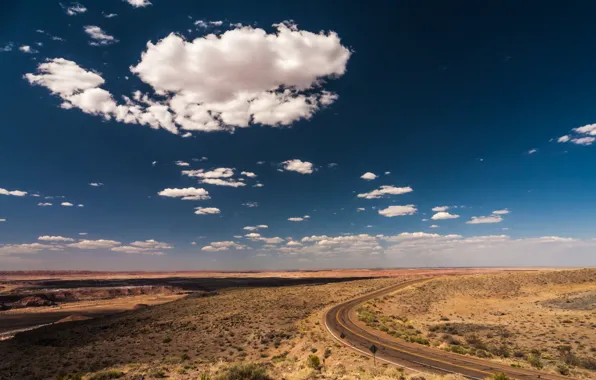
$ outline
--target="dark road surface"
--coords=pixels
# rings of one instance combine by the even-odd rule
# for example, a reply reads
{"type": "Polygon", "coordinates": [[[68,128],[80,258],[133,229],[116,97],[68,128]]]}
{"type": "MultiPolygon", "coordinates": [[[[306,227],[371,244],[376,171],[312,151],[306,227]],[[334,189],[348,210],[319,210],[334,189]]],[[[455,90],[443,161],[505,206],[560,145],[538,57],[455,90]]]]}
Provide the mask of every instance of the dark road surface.
{"type": "Polygon", "coordinates": [[[452,353],[418,344],[406,342],[375,330],[362,328],[356,325],[357,317],[355,311],[359,305],[371,299],[385,295],[426,280],[415,280],[386,288],[373,292],[333,307],[327,312],[324,318],[326,327],[333,336],[344,344],[364,354],[371,356],[369,349],[373,344],[378,347],[376,357],[378,361],[386,362],[418,371],[442,374],[451,373],[457,373],[471,379],[485,379],[490,377],[494,374],[503,372],[513,379],[523,380],[528,379],[561,380],[570,378],[526,369],[510,367],[509,365],[452,353]]]}

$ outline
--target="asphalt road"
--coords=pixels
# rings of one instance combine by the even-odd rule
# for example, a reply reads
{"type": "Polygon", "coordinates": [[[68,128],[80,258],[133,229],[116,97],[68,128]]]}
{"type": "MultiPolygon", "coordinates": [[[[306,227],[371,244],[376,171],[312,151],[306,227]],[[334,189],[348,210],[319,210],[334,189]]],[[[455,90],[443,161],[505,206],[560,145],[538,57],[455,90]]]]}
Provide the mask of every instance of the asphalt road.
{"type": "Polygon", "coordinates": [[[356,310],[359,305],[371,299],[391,293],[411,285],[425,280],[415,280],[382,289],[357,298],[333,307],[325,314],[324,321],[329,332],[339,341],[362,354],[372,356],[369,349],[373,344],[379,349],[376,353],[376,360],[419,371],[443,374],[450,373],[457,373],[471,379],[486,379],[497,373],[506,373],[510,378],[519,380],[532,379],[561,380],[570,378],[562,376],[544,373],[527,369],[515,368],[508,365],[444,351],[419,344],[409,343],[372,329],[362,328],[355,323],[357,319],[356,310]]]}

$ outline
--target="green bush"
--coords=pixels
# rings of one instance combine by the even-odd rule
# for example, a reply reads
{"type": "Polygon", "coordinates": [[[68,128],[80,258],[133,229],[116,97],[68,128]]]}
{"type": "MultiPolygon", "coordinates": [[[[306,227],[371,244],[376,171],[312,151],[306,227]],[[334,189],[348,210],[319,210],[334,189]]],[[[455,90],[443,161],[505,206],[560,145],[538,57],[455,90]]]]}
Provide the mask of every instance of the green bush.
{"type": "Polygon", "coordinates": [[[502,373],[497,373],[499,374],[494,374],[491,379],[494,380],[508,380],[510,379],[506,374],[502,373]]]}
{"type": "Polygon", "coordinates": [[[255,363],[242,363],[238,364],[235,364],[227,368],[224,373],[217,376],[216,380],[270,380],[271,378],[267,375],[267,371],[262,365],[255,363]]]}
{"type": "Polygon", "coordinates": [[[319,369],[321,366],[321,362],[318,356],[313,354],[312,354],[307,358],[307,362],[306,363],[308,367],[315,369],[319,369]]]}

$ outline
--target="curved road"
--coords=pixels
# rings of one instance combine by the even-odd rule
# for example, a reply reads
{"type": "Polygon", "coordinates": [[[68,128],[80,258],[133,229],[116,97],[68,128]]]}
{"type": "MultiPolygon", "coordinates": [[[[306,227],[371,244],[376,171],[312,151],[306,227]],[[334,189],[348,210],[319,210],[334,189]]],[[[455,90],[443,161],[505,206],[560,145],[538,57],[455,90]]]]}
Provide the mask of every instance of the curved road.
{"type": "Polygon", "coordinates": [[[417,283],[427,281],[427,279],[410,281],[376,291],[333,307],[324,316],[325,326],[335,339],[364,355],[372,356],[368,348],[375,344],[378,349],[376,356],[377,360],[413,370],[418,371],[444,374],[449,373],[458,373],[468,378],[482,380],[496,373],[503,372],[511,378],[520,380],[531,379],[561,380],[570,378],[526,369],[510,367],[508,365],[463,355],[452,353],[418,344],[410,343],[392,337],[379,331],[370,330],[362,328],[355,323],[357,319],[356,310],[359,305],[371,299],[391,293],[417,283]]]}

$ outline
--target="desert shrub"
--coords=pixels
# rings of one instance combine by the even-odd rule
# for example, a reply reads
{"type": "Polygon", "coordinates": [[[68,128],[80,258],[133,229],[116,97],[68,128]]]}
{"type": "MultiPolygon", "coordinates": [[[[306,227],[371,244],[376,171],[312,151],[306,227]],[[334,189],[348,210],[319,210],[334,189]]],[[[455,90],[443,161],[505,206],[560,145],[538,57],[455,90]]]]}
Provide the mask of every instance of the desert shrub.
{"type": "Polygon", "coordinates": [[[484,341],[479,337],[475,334],[472,334],[468,336],[467,335],[466,340],[467,344],[477,349],[486,350],[487,350],[487,347],[484,341]]]}
{"type": "Polygon", "coordinates": [[[199,380],[211,380],[211,377],[207,374],[201,374],[199,378],[199,380]]]}
{"type": "Polygon", "coordinates": [[[310,351],[313,353],[316,353],[318,351],[317,348],[313,347],[313,349],[312,347],[310,351]]]}
{"type": "Polygon", "coordinates": [[[426,345],[430,345],[430,343],[428,339],[417,336],[410,336],[408,340],[412,343],[416,343],[426,345]]]}
{"type": "Polygon", "coordinates": [[[541,360],[540,354],[534,353],[530,353],[532,354],[528,355],[527,360],[533,368],[541,369],[543,368],[543,364],[541,360]]]}
{"type": "Polygon", "coordinates": [[[268,380],[272,379],[268,375],[266,369],[261,365],[257,363],[243,363],[239,364],[235,364],[229,367],[221,374],[217,376],[216,380],[268,380]]]}
{"type": "Polygon", "coordinates": [[[88,380],[103,380],[116,379],[120,378],[124,376],[124,373],[120,371],[110,370],[106,371],[102,371],[94,374],[88,377],[88,380]]]}
{"type": "Polygon", "coordinates": [[[319,369],[321,367],[321,363],[320,359],[317,355],[311,354],[307,359],[306,363],[308,367],[315,369],[319,369]]]}
{"type": "Polygon", "coordinates": [[[326,348],[324,352],[324,357],[325,359],[331,356],[331,350],[330,348],[326,348]]]}
{"type": "Polygon", "coordinates": [[[448,344],[453,345],[459,345],[462,343],[457,339],[452,336],[453,335],[446,334],[441,338],[448,344]]]}
{"type": "Polygon", "coordinates": [[[573,366],[577,366],[580,364],[580,360],[572,351],[572,347],[568,345],[561,345],[563,346],[558,346],[557,349],[561,358],[561,359],[565,364],[573,366]]]}
{"type": "Polygon", "coordinates": [[[508,380],[510,379],[506,374],[502,373],[497,373],[499,374],[495,374],[490,378],[493,380],[508,380]]]}
{"type": "Polygon", "coordinates": [[[186,353],[185,353],[181,355],[180,358],[181,361],[185,361],[190,359],[190,356],[186,353]]]}
{"type": "Polygon", "coordinates": [[[509,348],[506,344],[502,344],[498,346],[490,346],[489,351],[494,355],[502,357],[507,358],[510,356],[510,352],[509,348]]]}
{"type": "Polygon", "coordinates": [[[168,337],[164,338],[162,342],[165,344],[169,343],[173,340],[172,339],[171,337],[168,337]]]}
{"type": "Polygon", "coordinates": [[[564,375],[566,376],[570,374],[570,370],[569,369],[566,365],[562,364],[558,364],[556,368],[557,372],[562,375],[564,375]]]}
{"type": "Polygon", "coordinates": [[[164,370],[159,368],[154,368],[149,371],[148,375],[153,378],[164,378],[167,376],[164,370]]]}
{"type": "Polygon", "coordinates": [[[580,363],[579,365],[584,368],[590,370],[596,370],[596,358],[590,357],[579,358],[580,363]]]}
{"type": "Polygon", "coordinates": [[[448,347],[444,350],[448,351],[464,355],[468,353],[468,350],[463,347],[455,345],[452,345],[448,347]]]}
{"type": "Polygon", "coordinates": [[[280,362],[286,359],[289,352],[287,351],[284,352],[278,355],[273,356],[271,360],[273,361],[271,362],[277,363],[275,362],[280,362]]]}
{"type": "Polygon", "coordinates": [[[334,367],[333,372],[338,375],[344,375],[348,372],[347,371],[344,365],[340,363],[334,367]]]}

